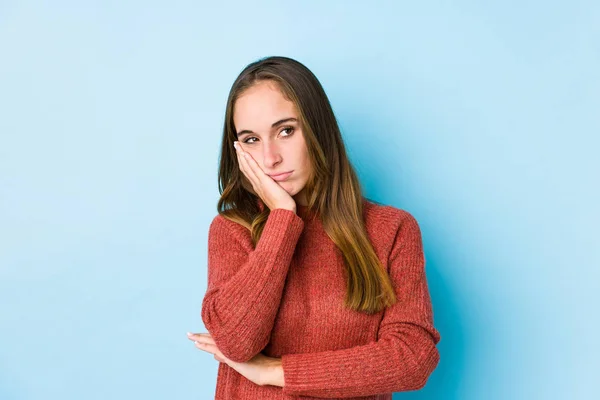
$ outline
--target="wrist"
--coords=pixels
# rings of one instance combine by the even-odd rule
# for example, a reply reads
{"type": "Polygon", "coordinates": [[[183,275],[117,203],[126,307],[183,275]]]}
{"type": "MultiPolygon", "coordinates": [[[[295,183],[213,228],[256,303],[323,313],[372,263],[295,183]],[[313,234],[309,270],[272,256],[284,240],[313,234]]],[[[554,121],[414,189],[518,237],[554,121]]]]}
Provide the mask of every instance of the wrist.
{"type": "Polygon", "coordinates": [[[269,367],[267,376],[266,385],[270,385],[274,386],[283,387],[284,385],[284,377],[282,365],[281,358],[273,358],[269,367]]]}
{"type": "Polygon", "coordinates": [[[296,207],[288,206],[280,206],[282,207],[277,207],[274,209],[283,209],[294,212],[295,213],[297,213],[297,211],[296,207]]]}

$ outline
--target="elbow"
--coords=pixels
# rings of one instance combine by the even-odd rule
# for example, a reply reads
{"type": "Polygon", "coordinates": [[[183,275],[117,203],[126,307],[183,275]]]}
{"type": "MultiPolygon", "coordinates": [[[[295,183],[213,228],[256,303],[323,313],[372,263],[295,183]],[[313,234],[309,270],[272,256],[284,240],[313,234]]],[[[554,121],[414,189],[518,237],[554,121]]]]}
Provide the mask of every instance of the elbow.
{"type": "Polygon", "coordinates": [[[248,338],[240,337],[235,334],[222,333],[218,335],[212,335],[217,347],[225,357],[232,361],[240,363],[244,363],[249,361],[262,351],[262,350],[267,344],[262,341],[252,340],[255,338],[248,338]]]}
{"type": "Polygon", "coordinates": [[[249,361],[259,353],[268,343],[269,339],[269,335],[259,335],[255,337],[244,336],[240,335],[240,329],[229,329],[212,307],[212,303],[209,299],[202,303],[201,318],[205,327],[211,336],[220,352],[226,357],[232,361],[241,363],[249,361]]]}
{"type": "Polygon", "coordinates": [[[202,303],[201,312],[201,318],[206,328],[213,337],[213,333],[218,333],[220,326],[223,326],[223,322],[216,311],[214,305],[214,301],[207,295],[204,299],[202,303]]]}
{"type": "Polygon", "coordinates": [[[208,293],[207,293],[204,298],[202,302],[201,309],[201,318],[207,328],[212,322],[214,319],[218,323],[219,318],[218,317],[218,313],[216,312],[215,301],[215,297],[208,293]]]}
{"type": "Polygon", "coordinates": [[[239,363],[244,363],[249,361],[257,355],[261,350],[256,351],[255,349],[245,348],[223,348],[225,349],[220,349],[224,356],[233,361],[239,363]]]}
{"type": "Polygon", "coordinates": [[[438,365],[440,358],[439,352],[434,345],[426,356],[417,361],[411,381],[412,384],[410,390],[419,390],[425,387],[428,380],[432,373],[438,365]]]}

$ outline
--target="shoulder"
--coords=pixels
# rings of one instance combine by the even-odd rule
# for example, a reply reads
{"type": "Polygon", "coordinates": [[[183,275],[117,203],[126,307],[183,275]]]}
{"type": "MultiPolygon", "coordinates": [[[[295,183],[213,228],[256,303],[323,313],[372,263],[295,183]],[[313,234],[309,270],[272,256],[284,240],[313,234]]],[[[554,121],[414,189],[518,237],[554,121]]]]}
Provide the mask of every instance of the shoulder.
{"type": "Polygon", "coordinates": [[[403,243],[407,244],[409,242],[416,243],[420,243],[421,239],[421,230],[416,218],[407,210],[393,206],[379,203],[369,199],[364,202],[365,225],[372,244],[381,250],[383,254],[389,254],[394,247],[401,247],[403,243]]]}
{"type": "Polygon", "coordinates": [[[221,214],[217,214],[212,220],[209,226],[208,233],[208,237],[209,243],[221,243],[225,242],[231,245],[238,243],[246,247],[253,248],[250,231],[242,225],[227,218],[221,214]]]}
{"type": "Polygon", "coordinates": [[[418,223],[415,217],[407,210],[390,205],[382,204],[370,199],[365,199],[364,206],[365,222],[367,226],[373,226],[379,229],[396,232],[401,228],[410,230],[419,229],[418,223]]]}
{"type": "Polygon", "coordinates": [[[234,228],[234,225],[239,225],[230,220],[226,218],[221,214],[218,214],[213,217],[209,227],[209,231],[216,231],[222,229],[229,229],[234,228]]]}

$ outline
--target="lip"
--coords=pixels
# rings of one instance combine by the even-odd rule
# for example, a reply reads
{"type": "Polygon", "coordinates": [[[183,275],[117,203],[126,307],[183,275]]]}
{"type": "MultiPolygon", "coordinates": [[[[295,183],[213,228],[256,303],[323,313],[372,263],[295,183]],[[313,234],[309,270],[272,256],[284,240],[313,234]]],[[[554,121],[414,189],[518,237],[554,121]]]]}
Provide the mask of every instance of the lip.
{"type": "Polygon", "coordinates": [[[292,173],[293,171],[283,173],[274,175],[269,175],[270,177],[276,181],[283,181],[287,179],[292,173]]]}

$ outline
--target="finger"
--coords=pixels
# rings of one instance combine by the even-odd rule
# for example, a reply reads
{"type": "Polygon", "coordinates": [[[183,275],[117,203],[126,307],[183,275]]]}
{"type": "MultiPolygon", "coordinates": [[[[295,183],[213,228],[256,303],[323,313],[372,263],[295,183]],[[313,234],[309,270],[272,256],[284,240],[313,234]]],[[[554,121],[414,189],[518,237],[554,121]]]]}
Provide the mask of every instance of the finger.
{"type": "Polygon", "coordinates": [[[255,178],[254,174],[252,174],[245,161],[245,157],[242,155],[245,153],[241,146],[240,142],[235,142],[237,146],[236,149],[236,155],[238,160],[238,164],[240,169],[246,178],[251,184],[253,187],[256,185],[255,178]]]}
{"type": "Polygon", "coordinates": [[[196,347],[199,349],[211,354],[213,354],[215,360],[219,361],[227,364],[228,360],[216,346],[198,343],[196,343],[196,347]]]}
{"type": "Polygon", "coordinates": [[[225,359],[222,358],[215,354],[214,357],[214,359],[222,363],[226,363],[225,359]]]}
{"type": "Polygon", "coordinates": [[[214,343],[214,340],[211,335],[206,333],[202,333],[196,334],[188,333],[187,335],[188,339],[192,340],[193,341],[199,341],[203,342],[214,343]]]}
{"type": "Polygon", "coordinates": [[[250,170],[254,175],[259,180],[263,178],[267,175],[258,164],[254,158],[250,153],[244,153],[248,155],[246,156],[248,157],[242,157],[246,162],[246,164],[250,170]]]}
{"type": "Polygon", "coordinates": [[[199,349],[210,353],[212,354],[216,354],[218,351],[218,350],[217,346],[211,344],[198,342],[195,342],[195,346],[199,349]]]}
{"type": "Polygon", "coordinates": [[[193,340],[195,345],[199,344],[208,345],[212,345],[216,346],[216,344],[214,341],[214,340],[206,338],[199,338],[195,340],[193,340]]]}
{"type": "Polygon", "coordinates": [[[244,150],[240,143],[238,141],[238,151],[240,154],[240,162],[244,169],[245,174],[254,186],[258,185],[260,182],[259,177],[251,167],[249,164],[249,159],[252,158],[250,154],[244,150]]]}
{"type": "Polygon", "coordinates": [[[265,173],[255,160],[250,153],[246,152],[247,157],[243,157],[247,168],[251,171],[255,178],[258,185],[263,186],[266,178],[272,179],[265,173]]]}
{"type": "MultiPolygon", "coordinates": [[[[252,178],[258,178],[248,163],[248,159],[253,157],[244,149],[244,146],[239,142],[237,142],[238,154],[239,152],[240,160],[240,165],[244,168],[244,172],[246,172],[246,174],[252,181],[252,178]]],[[[255,181],[256,184],[259,181],[255,181]]]]}
{"type": "Polygon", "coordinates": [[[241,160],[241,155],[240,146],[238,141],[234,141],[234,150],[238,161],[238,165],[241,171],[244,172],[241,160]]]}

